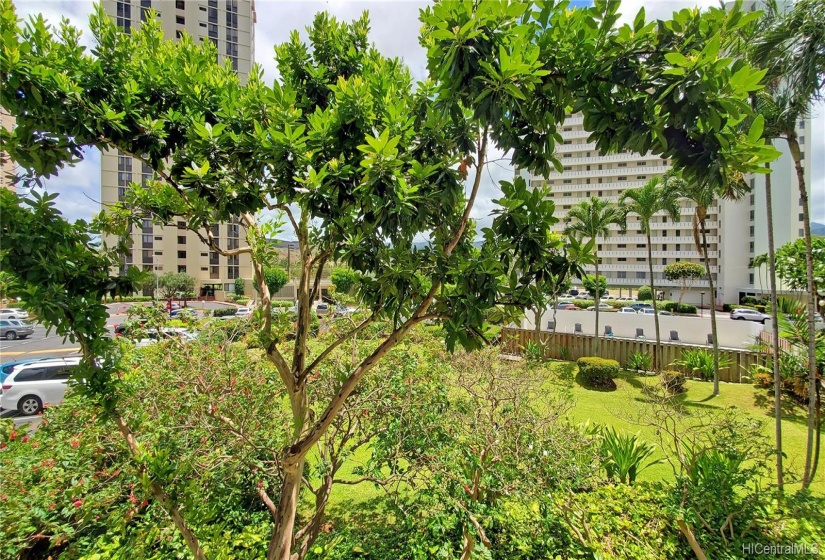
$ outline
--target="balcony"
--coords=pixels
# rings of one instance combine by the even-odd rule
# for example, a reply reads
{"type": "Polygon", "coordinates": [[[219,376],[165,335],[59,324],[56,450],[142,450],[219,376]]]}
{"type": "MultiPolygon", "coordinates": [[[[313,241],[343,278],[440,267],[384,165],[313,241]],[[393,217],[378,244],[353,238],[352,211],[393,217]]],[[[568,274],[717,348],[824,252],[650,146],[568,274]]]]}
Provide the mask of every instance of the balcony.
{"type": "MultiPolygon", "coordinates": [[[[637,272],[649,272],[649,267],[648,263],[617,263],[613,264],[600,264],[599,269],[600,276],[604,273],[612,271],[637,272]]],[[[665,265],[658,264],[654,264],[653,268],[654,272],[663,272],[665,265]]],[[[589,274],[595,272],[595,268],[591,266],[588,266],[584,268],[589,274]]],[[[711,264],[710,269],[712,273],[718,273],[718,266],[711,264]]]]}
{"type": "MultiPolygon", "coordinates": [[[[614,176],[633,176],[641,174],[650,175],[650,176],[663,174],[670,169],[670,166],[660,165],[654,166],[646,166],[638,169],[629,167],[625,168],[596,169],[586,170],[566,170],[560,173],[556,172],[548,173],[547,180],[595,177],[614,176]]],[[[622,184],[627,183],[631,181],[610,181],[622,184]]],[[[563,161],[563,165],[569,162],[563,161]]],[[[647,182],[643,180],[642,184],[647,182]]]]}
{"type": "Polygon", "coordinates": [[[612,162],[628,162],[627,166],[619,169],[636,170],[641,172],[654,167],[659,167],[663,160],[659,156],[647,155],[642,155],[635,152],[603,155],[600,156],[593,143],[585,144],[569,144],[560,146],[556,151],[562,164],[586,164],[612,162]],[[576,148],[575,152],[584,151],[596,152],[588,156],[576,156],[564,157],[564,154],[572,154],[574,150],[566,150],[571,147],[576,148]],[[639,161],[650,162],[646,165],[638,166],[639,161]],[[578,149],[583,146],[594,146],[593,148],[587,149],[578,149]]]}
{"type": "MultiPolygon", "coordinates": [[[[646,258],[648,253],[646,248],[634,248],[636,249],[599,250],[599,258],[616,258],[620,257],[627,258],[646,258]]],[[[659,251],[655,250],[651,253],[654,258],[679,258],[683,260],[688,259],[694,259],[698,260],[701,258],[698,252],[692,246],[686,249],[659,251]]],[[[708,251],[709,259],[718,258],[718,251],[708,251]]]]}

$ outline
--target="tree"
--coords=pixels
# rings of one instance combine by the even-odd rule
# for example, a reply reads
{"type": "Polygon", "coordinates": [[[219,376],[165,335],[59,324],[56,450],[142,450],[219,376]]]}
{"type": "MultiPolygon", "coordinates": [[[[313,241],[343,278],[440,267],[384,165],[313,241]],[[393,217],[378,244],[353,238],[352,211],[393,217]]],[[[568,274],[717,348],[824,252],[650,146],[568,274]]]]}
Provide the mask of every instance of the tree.
{"type": "Polygon", "coordinates": [[[685,292],[693,286],[695,282],[705,276],[705,268],[700,264],[687,261],[681,261],[664,266],[663,271],[664,277],[671,282],[678,282],[680,286],[680,292],[678,302],[680,305],[685,292]]]}
{"type": "MultiPolygon", "coordinates": [[[[566,219],[568,233],[594,241],[594,259],[595,277],[599,280],[600,289],[596,290],[594,283],[591,295],[595,298],[595,343],[594,352],[596,356],[600,356],[599,309],[600,299],[606,289],[606,278],[599,276],[598,237],[608,238],[611,234],[610,225],[618,225],[623,233],[625,229],[625,211],[615,204],[594,196],[588,201],[583,201],[569,210],[566,219]],[[604,278],[604,287],[601,287],[601,283],[604,278]]],[[[582,283],[588,291],[587,278],[582,283]]]]}
{"type": "Polygon", "coordinates": [[[185,273],[178,273],[168,272],[160,276],[157,279],[161,292],[161,297],[165,299],[173,298],[179,293],[188,294],[194,291],[196,279],[185,273]]]}
{"type": "Polygon", "coordinates": [[[553,155],[555,138],[566,108],[581,111],[600,151],[632,150],[667,158],[689,178],[753,171],[774,155],[760,140],[743,137],[735,127],[749,114],[748,93],[759,88],[760,74],[741,61],[718,64],[718,38],[730,36],[745,20],[740,10],[679,11],[674,25],[645,24],[643,14],[630,26],[616,29],[618,3],[602,3],[588,10],[566,11],[556,4],[438,3],[422,11],[422,42],[427,48],[429,79],[416,86],[400,61],[383,58],[368,44],[366,16],[348,25],[319,13],[304,44],[297,33],[275,50],[280,80],[269,87],[256,69],[243,86],[229,67],[218,66],[212,43],[165,42],[160,24],[151,17],[127,36],[99,8],[91,23],[97,46],[89,53],[78,44],[79,31],[66,24],[57,33],[42,23],[20,27],[11,0],[0,0],[0,28],[4,41],[0,103],[18,119],[14,131],[0,130],[4,147],[31,185],[84,156],[82,148],[118,149],[152,166],[157,178],[145,188],[132,184],[124,201],[91,223],[69,224],[41,198],[24,199],[0,192],[4,246],[0,264],[18,276],[30,295],[26,304],[60,333],[76,338],[84,355],[83,388],[91,393],[123,436],[138,471],[197,559],[206,556],[181,504],[187,496],[167,492],[156,469],[166,462],[138,438],[118,408],[116,345],[104,338],[106,313],[99,299],[112,280],[109,271],[128,248],[118,240],[147,217],[160,225],[180,216],[211,250],[227,256],[250,253],[264,311],[258,339],[283,384],[292,421],[286,443],[268,454],[277,458],[278,473],[256,491],[274,518],[267,558],[284,560],[307,553],[324,513],[323,499],[307,517],[297,515],[304,470],[313,450],[344,411],[363,379],[416,325],[428,320],[441,321],[447,347],[480,348],[484,319],[511,320],[536,304],[528,287],[560,272],[551,206],[526,204],[534,194],[522,178],[503,183],[491,226],[483,229],[482,248],[473,247],[474,222],[470,219],[491,145],[511,153],[514,164],[535,174],[562,167],[553,155]],[[255,217],[263,209],[284,213],[299,240],[298,317],[291,342],[275,338],[264,269],[275,259],[266,241],[272,228],[255,217]],[[360,297],[366,318],[310,358],[307,345],[312,301],[318,296],[322,274],[331,257],[363,275],[360,297]],[[334,350],[378,321],[384,335],[368,355],[343,369],[335,393],[327,399],[310,390],[315,374],[334,350]],[[208,226],[235,217],[246,227],[246,247],[222,248],[208,226]],[[704,91],[703,103],[687,104],[672,91],[704,91]],[[430,234],[432,246],[415,251],[412,239],[430,234]],[[67,261],[76,264],[70,272],[52,270],[67,261]],[[49,233],[31,239],[27,230],[49,233]],[[90,241],[103,234],[100,247],[90,241]]]}
{"type": "MultiPolygon", "coordinates": [[[[654,276],[651,232],[650,223],[656,213],[664,213],[675,222],[679,220],[678,190],[681,186],[680,179],[670,175],[666,175],[662,178],[657,177],[647,182],[644,186],[624,192],[620,199],[620,203],[628,214],[634,214],[638,216],[640,228],[646,235],[648,254],[647,258],[650,277],[650,286],[647,290],[653,305],[656,340],[654,351],[654,369],[657,373],[661,373],[662,364],[660,328],[654,276]]],[[[641,287],[637,295],[638,299],[643,300],[641,287]]]]}
{"type": "Polygon", "coordinates": [[[653,299],[653,292],[649,286],[643,285],[638,288],[637,293],[637,300],[642,301],[649,301],[653,299]]]}
{"type": "Polygon", "coordinates": [[[156,290],[159,286],[159,276],[154,272],[150,270],[142,271],[142,278],[138,285],[139,287],[144,293],[151,292],[153,298],[157,297],[156,290]]]}
{"type": "MultiPolygon", "coordinates": [[[[277,267],[265,267],[263,271],[264,280],[270,295],[276,294],[278,292],[288,283],[288,276],[285,270],[277,267]]],[[[257,284],[255,288],[260,288],[257,284]]]]}
{"type": "Polygon", "coordinates": [[[587,275],[583,277],[582,282],[584,288],[590,296],[596,299],[603,297],[608,287],[606,277],[602,275],[594,276],[596,275],[587,275]],[[598,294],[597,291],[597,283],[598,285],[598,294]]]}
{"type": "Polygon", "coordinates": [[[357,274],[352,270],[344,268],[337,268],[332,271],[330,279],[335,287],[337,292],[345,296],[349,294],[352,288],[356,283],[358,279],[357,274]]]}
{"type": "MultiPolygon", "coordinates": [[[[796,124],[798,120],[809,115],[811,103],[822,99],[825,82],[825,51],[822,46],[825,35],[825,0],[805,0],[796,3],[785,13],[780,15],[774,10],[768,24],[761,29],[750,50],[752,61],[767,69],[771,69],[773,78],[782,79],[782,83],[774,85],[770,101],[773,105],[772,114],[777,117],[773,123],[779,136],[787,141],[796,172],[803,220],[806,272],[806,290],[808,294],[816,294],[809,198],[804,172],[803,156],[796,124]]],[[[811,481],[816,408],[814,393],[817,385],[816,350],[815,297],[809,297],[807,305],[808,317],[809,412],[808,416],[808,443],[805,466],[802,479],[802,488],[807,488],[811,481]]]]}
{"type": "MultiPolygon", "coordinates": [[[[775,262],[777,275],[784,281],[788,288],[805,292],[807,288],[807,268],[806,259],[807,253],[806,242],[802,237],[792,242],[785,244],[776,251],[775,262]]],[[[811,254],[814,267],[814,292],[807,295],[808,299],[820,300],[825,298],[825,237],[816,237],[811,239],[811,254]]]]}
{"type": "Polygon", "coordinates": [[[238,296],[243,296],[245,289],[245,280],[242,278],[236,278],[234,282],[234,293],[238,296]]]}

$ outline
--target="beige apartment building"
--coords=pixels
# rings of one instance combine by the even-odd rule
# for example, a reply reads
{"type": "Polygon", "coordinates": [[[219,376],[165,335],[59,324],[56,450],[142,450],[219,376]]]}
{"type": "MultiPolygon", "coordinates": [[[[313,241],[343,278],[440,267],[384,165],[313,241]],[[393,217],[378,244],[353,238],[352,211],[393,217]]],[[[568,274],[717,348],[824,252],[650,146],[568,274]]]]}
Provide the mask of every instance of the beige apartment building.
{"type": "MultiPolygon", "coordinates": [[[[0,150],[0,188],[6,188],[14,190],[13,178],[16,172],[16,165],[10,159],[6,152],[0,150]]],[[[0,126],[9,131],[13,129],[15,124],[15,118],[9,114],[6,110],[0,107],[0,126]]]]}
{"type": "MultiPolygon", "coordinates": [[[[181,38],[185,32],[199,41],[210,41],[217,47],[219,62],[228,61],[244,82],[248,78],[254,59],[254,26],[256,19],[254,0],[104,0],[103,5],[106,12],[124,32],[129,33],[149,17],[149,9],[154,9],[161,21],[167,39],[181,38]]],[[[161,274],[168,272],[184,272],[196,278],[196,293],[200,296],[212,296],[221,299],[234,290],[235,278],[252,279],[252,262],[248,255],[226,257],[210,250],[195,233],[187,230],[185,221],[178,219],[163,226],[152,225],[151,220],[145,220],[142,229],[132,232],[132,251],[123,258],[122,267],[135,266],[161,274]]],[[[101,154],[101,200],[104,207],[122,199],[131,183],[145,183],[152,178],[152,170],[140,161],[113,150],[101,154]]],[[[212,232],[220,247],[228,249],[236,248],[245,242],[245,229],[236,221],[212,226],[212,232]]]]}
{"type": "MultiPolygon", "coordinates": [[[[552,189],[551,196],[556,205],[556,216],[561,218],[555,229],[560,232],[564,229],[567,212],[575,205],[593,196],[616,203],[625,190],[642,186],[648,181],[667,172],[670,168],[669,160],[650,154],[644,155],[628,152],[601,156],[593,142],[588,142],[589,132],[584,129],[582,115],[576,114],[567,117],[560,130],[563,140],[556,148],[556,153],[563,165],[563,171],[550,173],[546,178],[529,175],[523,170],[516,170],[535,188],[547,183],[552,189]]],[[[762,236],[765,220],[758,216],[760,194],[756,191],[749,201],[717,201],[708,210],[707,220],[710,268],[714,278],[717,304],[738,303],[741,296],[753,292],[755,276],[750,261],[762,236]]],[[[626,233],[622,234],[617,226],[611,226],[611,236],[597,240],[600,259],[599,273],[605,276],[612,296],[633,296],[641,285],[650,285],[647,240],[636,215],[628,217],[626,233]]],[[[661,213],[655,216],[651,225],[654,284],[665,299],[678,299],[680,286],[663,278],[664,266],[680,261],[703,263],[692,234],[693,205],[685,199],[680,204],[680,220],[675,222],[661,213]]],[[[707,280],[696,281],[684,297],[685,302],[710,304],[711,298],[707,280]]],[[[802,222],[782,219],[780,239],[796,238],[802,222]]],[[[784,183],[781,207],[787,206],[791,177],[785,172],[774,174],[774,183],[784,183]]],[[[753,177],[752,183],[755,187],[759,180],[753,177]]],[[[592,265],[587,272],[595,273],[592,265]]]]}

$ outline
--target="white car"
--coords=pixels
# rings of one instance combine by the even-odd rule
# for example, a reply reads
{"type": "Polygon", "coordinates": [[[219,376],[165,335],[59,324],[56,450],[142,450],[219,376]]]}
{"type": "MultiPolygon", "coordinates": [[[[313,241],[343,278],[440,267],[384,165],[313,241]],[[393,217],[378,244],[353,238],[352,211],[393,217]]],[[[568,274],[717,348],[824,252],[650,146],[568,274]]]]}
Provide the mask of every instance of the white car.
{"type": "MultiPolygon", "coordinates": [[[[613,309],[614,308],[610,305],[605,303],[600,303],[599,306],[599,310],[602,311],[612,311],[613,309]]],[[[586,309],[589,311],[594,311],[596,308],[596,306],[591,306],[586,309]]]]}
{"type": "MultiPolygon", "coordinates": [[[[650,308],[645,308],[640,310],[638,313],[641,314],[654,315],[654,309],[650,308]]],[[[663,316],[668,316],[672,315],[672,313],[667,311],[661,310],[659,312],[658,310],[658,315],[663,316]]]]}
{"type": "Polygon", "coordinates": [[[237,317],[250,317],[252,314],[252,309],[248,307],[239,307],[235,315],[237,317]]]}
{"type": "Polygon", "coordinates": [[[618,311],[619,313],[628,314],[637,314],[637,311],[631,307],[623,307],[618,311]]]}
{"type": "Polygon", "coordinates": [[[16,366],[3,382],[0,391],[0,409],[9,410],[17,409],[22,415],[34,415],[41,411],[45,403],[58,404],[62,402],[67,388],[67,384],[72,369],[80,363],[81,357],[70,357],[68,358],[48,359],[16,366]]]}
{"type": "Polygon", "coordinates": [[[5,308],[0,310],[0,319],[7,319],[28,320],[29,317],[28,312],[22,309],[5,308]]]}

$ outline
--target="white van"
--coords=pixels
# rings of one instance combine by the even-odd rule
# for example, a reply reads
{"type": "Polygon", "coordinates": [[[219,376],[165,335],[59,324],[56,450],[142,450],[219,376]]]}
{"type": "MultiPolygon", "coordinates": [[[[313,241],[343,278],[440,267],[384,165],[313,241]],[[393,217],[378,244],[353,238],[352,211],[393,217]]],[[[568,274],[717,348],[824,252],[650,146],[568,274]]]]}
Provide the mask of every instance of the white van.
{"type": "Polygon", "coordinates": [[[22,415],[34,415],[41,411],[45,403],[54,404],[62,403],[67,387],[67,383],[73,369],[79,365],[81,357],[70,357],[68,358],[48,359],[16,366],[2,383],[0,391],[0,409],[9,410],[17,409],[22,415]]]}

